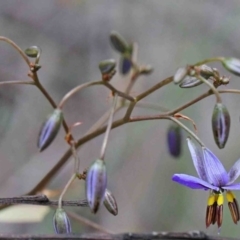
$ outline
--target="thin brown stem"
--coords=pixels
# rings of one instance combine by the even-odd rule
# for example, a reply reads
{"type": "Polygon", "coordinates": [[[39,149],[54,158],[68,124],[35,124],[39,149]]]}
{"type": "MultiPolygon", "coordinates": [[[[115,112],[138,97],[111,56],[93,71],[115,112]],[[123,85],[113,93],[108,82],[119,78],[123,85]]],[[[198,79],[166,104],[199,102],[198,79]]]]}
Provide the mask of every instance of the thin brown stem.
{"type": "Polygon", "coordinates": [[[152,87],[146,91],[136,97],[136,100],[139,101],[149,95],[157,90],[162,87],[172,82],[173,81],[173,77],[171,77],[173,76],[169,77],[163,80],[152,87]]]}
{"type": "Polygon", "coordinates": [[[114,93],[116,94],[117,92],[118,96],[119,96],[128,100],[132,102],[136,101],[134,100],[136,99],[131,96],[125,93],[120,91],[115,88],[110,84],[107,82],[103,82],[103,86],[104,85],[108,88],[114,93]]]}
{"type": "Polygon", "coordinates": [[[117,102],[118,96],[116,93],[114,96],[112,107],[110,113],[108,122],[106,131],[103,142],[100,154],[100,159],[103,160],[104,160],[105,156],[106,149],[109,136],[112,125],[113,118],[115,110],[115,109],[117,102]]]}
{"type": "Polygon", "coordinates": [[[217,103],[221,103],[222,101],[221,97],[218,91],[213,85],[200,75],[196,75],[196,79],[197,78],[204,83],[209,86],[209,87],[215,95],[216,97],[216,101],[217,103]]]}
{"type": "Polygon", "coordinates": [[[58,207],[61,208],[62,208],[62,199],[64,195],[70,186],[76,178],[77,177],[76,173],[74,173],[69,180],[65,186],[62,192],[61,193],[61,194],[58,201],[58,207]]]}
{"type": "MultiPolygon", "coordinates": [[[[45,88],[44,88],[39,80],[38,76],[36,72],[34,72],[31,77],[34,81],[36,86],[42,93],[49,102],[53,108],[57,108],[57,105],[56,104],[50,95],[45,88]]],[[[68,126],[64,118],[63,119],[63,124],[62,122],[65,132],[68,133],[68,126]]]]}
{"type": "Polygon", "coordinates": [[[207,63],[214,62],[218,62],[219,60],[221,63],[224,59],[224,57],[215,57],[213,58],[205,59],[205,60],[198,62],[195,64],[193,65],[196,66],[200,66],[207,63]]]}
{"type": "Polygon", "coordinates": [[[70,98],[78,92],[83,89],[94,85],[99,85],[104,83],[101,81],[93,81],[91,82],[87,82],[78,86],[77,86],[67,93],[62,99],[58,105],[59,106],[57,107],[62,109],[64,105],[67,101],[70,98]]]}
{"type": "Polygon", "coordinates": [[[17,50],[22,57],[29,67],[30,69],[31,65],[31,64],[28,58],[22,49],[14,42],[8,38],[1,36],[0,37],[0,41],[4,41],[11,45],[13,48],[17,50]]]}
{"type": "Polygon", "coordinates": [[[0,82],[0,86],[3,85],[16,85],[14,84],[23,85],[34,85],[36,84],[32,81],[25,81],[17,80],[13,80],[11,81],[6,81],[0,82]]]}

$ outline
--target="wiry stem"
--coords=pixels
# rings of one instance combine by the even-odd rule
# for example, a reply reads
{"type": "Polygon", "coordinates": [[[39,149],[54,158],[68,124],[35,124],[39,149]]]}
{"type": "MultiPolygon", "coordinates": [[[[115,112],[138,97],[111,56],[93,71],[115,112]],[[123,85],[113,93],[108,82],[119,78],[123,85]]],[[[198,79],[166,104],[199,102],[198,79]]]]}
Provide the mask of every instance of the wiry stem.
{"type": "Polygon", "coordinates": [[[0,37],[0,41],[4,41],[11,45],[13,48],[17,50],[22,57],[29,67],[30,69],[31,65],[31,64],[28,58],[21,48],[14,42],[8,38],[1,36],[0,37]]]}
{"type": "Polygon", "coordinates": [[[114,96],[112,107],[110,113],[108,122],[106,131],[103,142],[100,154],[100,159],[103,160],[104,160],[106,149],[107,144],[110,132],[112,126],[113,118],[115,110],[115,109],[117,102],[118,95],[116,93],[114,96]]]}
{"type": "Polygon", "coordinates": [[[32,81],[25,81],[17,80],[13,80],[11,81],[6,81],[0,82],[0,86],[3,85],[16,85],[14,84],[21,85],[34,85],[36,84],[32,81]]]}
{"type": "Polygon", "coordinates": [[[196,79],[197,78],[204,83],[209,86],[212,91],[215,95],[216,97],[216,101],[217,103],[221,103],[222,101],[221,97],[218,91],[213,85],[200,75],[196,75],[196,79]]]}
{"type": "Polygon", "coordinates": [[[74,173],[69,180],[65,186],[59,198],[58,203],[58,207],[61,208],[62,208],[62,199],[64,195],[72,183],[76,178],[77,177],[76,173],[74,173]]]}

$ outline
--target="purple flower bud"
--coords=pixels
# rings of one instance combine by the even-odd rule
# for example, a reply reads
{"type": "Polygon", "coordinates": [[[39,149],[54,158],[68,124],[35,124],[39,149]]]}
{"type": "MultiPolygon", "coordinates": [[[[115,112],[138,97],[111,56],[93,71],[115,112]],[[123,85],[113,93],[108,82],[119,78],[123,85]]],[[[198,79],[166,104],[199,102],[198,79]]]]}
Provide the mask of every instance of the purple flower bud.
{"type": "Polygon", "coordinates": [[[220,149],[224,148],[228,138],[230,129],[230,116],[228,111],[226,107],[221,103],[216,103],[216,104],[213,111],[212,120],[212,127],[214,139],[217,145],[220,149]]]}
{"type": "Polygon", "coordinates": [[[115,216],[118,214],[118,208],[116,200],[113,194],[107,189],[106,189],[104,197],[104,204],[106,208],[109,212],[115,216]]]}
{"type": "Polygon", "coordinates": [[[107,176],[105,163],[102,159],[97,159],[91,166],[88,170],[86,180],[86,194],[89,206],[93,213],[97,212],[101,203],[103,202],[107,184],[107,176]]]}
{"type": "Polygon", "coordinates": [[[112,32],[111,32],[110,36],[110,40],[112,45],[114,49],[122,54],[126,53],[129,49],[129,47],[127,43],[120,34],[114,31],[112,32]]]}
{"type": "Polygon", "coordinates": [[[120,66],[119,64],[120,69],[120,73],[123,75],[125,75],[129,73],[131,69],[132,65],[131,61],[127,58],[123,56],[120,58],[120,66]]]}
{"type": "Polygon", "coordinates": [[[57,209],[54,215],[53,220],[53,224],[55,232],[55,233],[60,234],[67,234],[71,233],[71,224],[69,219],[65,211],[61,208],[57,208],[57,209]]]}
{"type": "Polygon", "coordinates": [[[181,129],[178,125],[174,124],[173,124],[169,126],[167,134],[168,149],[170,154],[171,155],[176,158],[180,156],[181,152],[182,142],[181,129]]]}
{"type": "Polygon", "coordinates": [[[37,145],[40,150],[41,151],[42,151],[49,146],[56,136],[59,131],[60,127],[62,123],[63,115],[62,111],[59,109],[55,109],[53,113],[49,116],[42,126],[39,134],[38,141],[37,145]]]}
{"type": "Polygon", "coordinates": [[[222,61],[222,65],[230,72],[237,76],[240,76],[240,60],[235,58],[226,58],[222,61]]]}
{"type": "Polygon", "coordinates": [[[202,84],[203,82],[195,77],[187,76],[186,76],[182,82],[181,82],[179,86],[182,88],[190,88],[195,87],[202,84]]]}

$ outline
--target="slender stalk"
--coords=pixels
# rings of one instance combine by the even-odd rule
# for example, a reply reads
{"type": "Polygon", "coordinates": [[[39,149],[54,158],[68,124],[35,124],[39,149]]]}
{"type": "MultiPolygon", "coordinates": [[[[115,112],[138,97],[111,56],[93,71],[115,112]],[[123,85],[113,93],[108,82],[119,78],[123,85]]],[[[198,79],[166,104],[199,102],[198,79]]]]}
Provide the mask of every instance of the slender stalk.
{"type": "Polygon", "coordinates": [[[128,100],[132,102],[136,101],[134,100],[136,99],[131,96],[123,92],[119,91],[110,84],[107,82],[103,82],[102,84],[104,85],[111,90],[113,90],[111,91],[115,94],[119,94],[117,95],[128,100]]]}
{"type": "Polygon", "coordinates": [[[35,64],[38,64],[40,60],[41,53],[42,51],[40,47],[36,46],[38,50],[38,52],[37,56],[35,60],[35,64]]]}
{"type": "Polygon", "coordinates": [[[67,93],[62,99],[58,105],[58,108],[62,109],[64,104],[66,103],[66,101],[74,95],[81,90],[90,86],[103,84],[103,82],[101,81],[94,81],[90,82],[87,82],[78,86],[77,86],[67,93]]]}
{"type": "Polygon", "coordinates": [[[196,75],[196,79],[197,78],[204,83],[209,86],[213,93],[214,93],[216,97],[216,101],[217,103],[221,103],[222,101],[221,97],[217,89],[209,82],[207,80],[201,76],[200,75],[196,75]]]}
{"type": "Polygon", "coordinates": [[[16,84],[21,85],[21,84],[24,85],[34,85],[36,84],[32,81],[25,81],[17,80],[14,80],[10,81],[6,81],[0,82],[0,85],[12,85],[16,84]]]}
{"type": "Polygon", "coordinates": [[[0,41],[4,41],[11,45],[13,48],[17,50],[22,57],[29,67],[30,68],[31,68],[31,64],[28,58],[22,49],[14,42],[8,38],[1,36],[0,37],[0,41]]]}
{"type": "Polygon", "coordinates": [[[136,97],[136,101],[139,101],[149,95],[157,90],[162,87],[172,82],[173,81],[173,77],[171,77],[173,76],[169,77],[163,80],[152,87],[146,91],[142,93],[136,97]]]}
{"type": "Polygon", "coordinates": [[[125,114],[124,118],[127,122],[128,119],[130,119],[131,114],[137,102],[132,102],[129,106],[125,114]]]}
{"type": "Polygon", "coordinates": [[[69,180],[65,186],[59,198],[58,203],[58,207],[61,208],[62,208],[62,199],[64,195],[70,186],[72,182],[76,179],[77,175],[76,177],[76,173],[74,173],[69,180]]]}
{"type": "Polygon", "coordinates": [[[224,57],[215,57],[213,58],[205,59],[205,60],[198,62],[195,64],[193,65],[196,66],[200,66],[207,63],[211,62],[215,62],[220,61],[221,63],[224,59],[224,57]]]}
{"type": "MultiPolygon", "coordinates": [[[[31,77],[33,78],[31,79],[33,79],[36,86],[41,92],[49,102],[53,108],[57,108],[57,106],[53,99],[52,98],[46,90],[42,85],[40,81],[39,80],[38,76],[36,72],[34,72],[31,77]]],[[[65,132],[68,133],[69,129],[68,130],[68,126],[63,116],[63,122],[62,122],[65,132]]]]}
{"type": "Polygon", "coordinates": [[[106,149],[107,144],[110,132],[112,126],[113,118],[115,110],[115,109],[117,102],[118,96],[116,93],[114,96],[112,107],[110,113],[108,122],[106,131],[103,142],[100,154],[100,159],[103,160],[104,160],[106,149]]]}
{"type": "Polygon", "coordinates": [[[177,124],[191,135],[202,147],[205,147],[204,143],[200,140],[198,136],[188,128],[182,123],[180,121],[173,117],[169,117],[170,121],[171,120],[177,124]]]}
{"type": "Polygon", "coordinates": [[[77,151],[75,147],[75,142],[72,142],[71,147],[72,153],[74,160],[74,171],[76,175],[79,171],[80,161],[80,160],[78,156],[77,151]]]}

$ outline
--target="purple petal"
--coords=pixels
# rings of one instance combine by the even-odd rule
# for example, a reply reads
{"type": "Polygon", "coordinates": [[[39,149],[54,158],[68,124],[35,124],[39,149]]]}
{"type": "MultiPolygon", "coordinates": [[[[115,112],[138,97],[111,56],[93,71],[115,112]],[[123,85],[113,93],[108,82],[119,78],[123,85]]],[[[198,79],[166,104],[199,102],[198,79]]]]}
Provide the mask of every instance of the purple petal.
{"type": "Polygon", "coordinates": [[[194,189],[201,189],[206,190],[210,189],[214,190],[219,191],[219,188],[214,186],[199,178],[185,174],[174,174],[172,178],[172,180],[187,187],[194,189]]]}
{"type": "Polygon", "coordinates": [[[227,173],[224,167],[218,158],[208,149],[204,147],[203,148],[204,164],[207,181],[215,186],[222,187],[220,186],[224,186],[229,182],[229,178],[227,173]]]}
{"type": "Polygon", "coordinates": [[[197,147],[194,143],[190,138],[187,138],[188,147],[196,170],[199,177],[204,180],[207,181],[204,165],[203,155],[199,148],[197,148],[197,147]]]}
{"type": "Polygon", "coordinates": [[[240,183],[236,183],[234,184],[229,185],[222,187],[222,188],[226,190],[240,190],[240,183]]]}
{"type": "Polygon", "coordinates": [[[240,158],[239,160],[235,162],[235,163],[230,170],[228,174],[229,178],[229,180],[228,184],[231,184],[239,177],[240,173],[240,158]]]}

